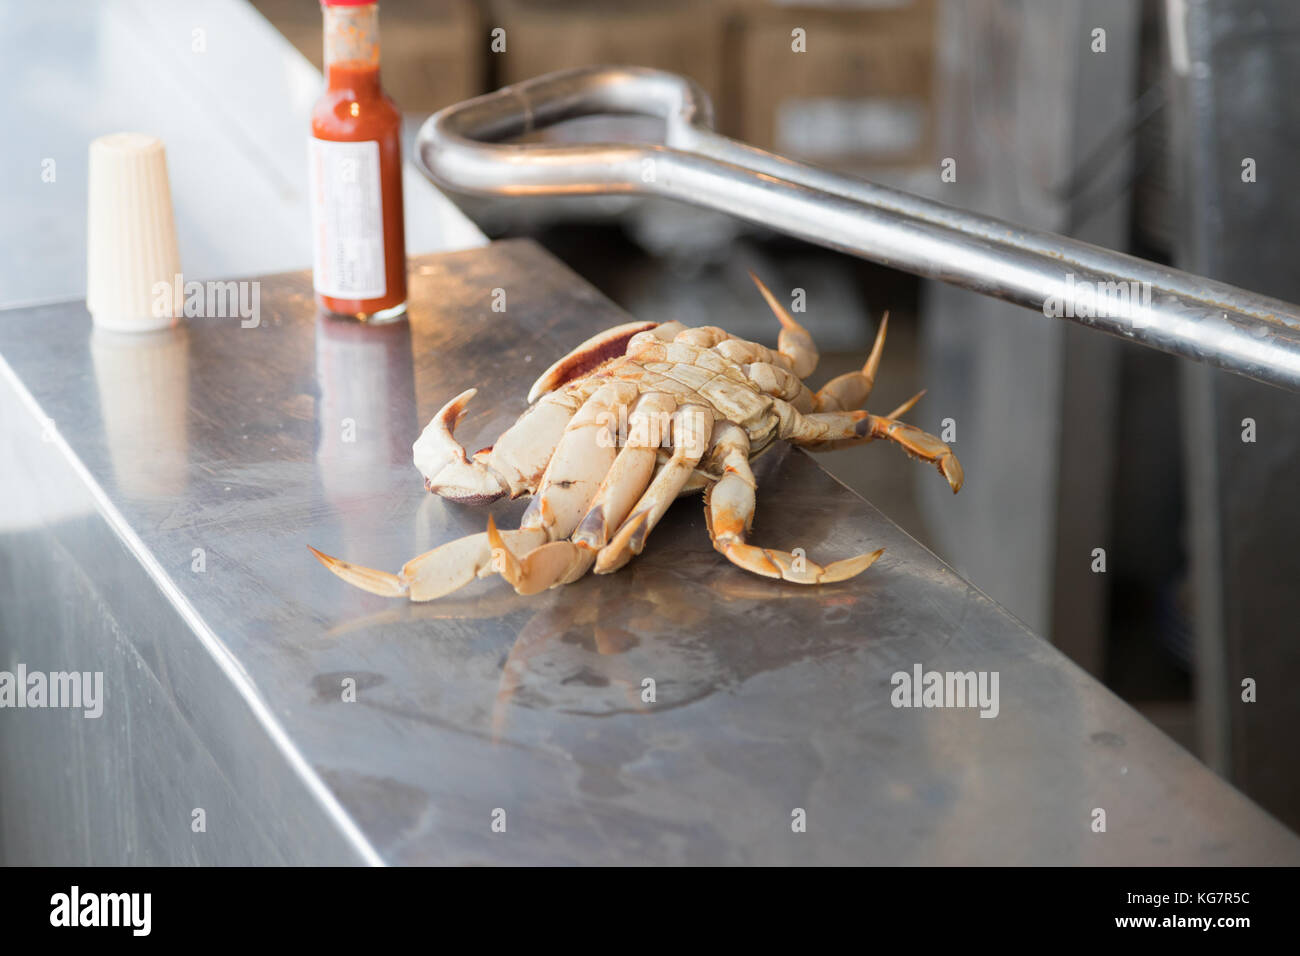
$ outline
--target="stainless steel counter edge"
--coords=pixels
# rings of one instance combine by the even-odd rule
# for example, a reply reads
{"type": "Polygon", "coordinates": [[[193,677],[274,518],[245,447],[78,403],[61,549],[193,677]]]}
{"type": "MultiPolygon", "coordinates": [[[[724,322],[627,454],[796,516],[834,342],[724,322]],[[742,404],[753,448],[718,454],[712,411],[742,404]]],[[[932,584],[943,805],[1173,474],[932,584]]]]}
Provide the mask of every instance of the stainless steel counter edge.
{"type": "MultiPolygon", "coordinates": [[[[316,772],[308,763],[271,712],[248,673],[191,605],[153,554],[132,528],[61,435],[54,431],[40,439],[59,453],[104,522],[133,560],[137,561],[181,621],[229,681],[229,686],[245,703],[251,716],[283,756],[311,798],[335,828],[349,855],[368,865],[383,865],[382,859],[316,772]]],[[[0,354],[0,376],[40,431],[47,420],[35,399],[0,354]]],[[[0,311],[0,321],[4,321],[5,312],[0,311]]]]}

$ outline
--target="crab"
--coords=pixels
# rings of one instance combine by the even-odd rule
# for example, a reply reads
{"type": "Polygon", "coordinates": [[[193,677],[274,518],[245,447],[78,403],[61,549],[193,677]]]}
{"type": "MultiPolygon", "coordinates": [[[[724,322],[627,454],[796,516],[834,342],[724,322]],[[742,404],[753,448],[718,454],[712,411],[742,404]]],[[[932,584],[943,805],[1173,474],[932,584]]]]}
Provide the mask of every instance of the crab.
{"type": "Polygon", "coordinates": [[[798,584],[827,584],[855,577],[875,562],[884,549],[820,565],[800,554],[756,546],[747,541],[754,515],[756,483],[750,462],[781,440],[818,452],[885,438],[915,458],[934,464],[956,493],[964,476],[956,456],[942,440],[899,420],[925,393],[917,394],[887,415],[877,416],[862,409],[873,388],[889,321],[886,313],[863,368],[834,378],[815,393],[803,382],[815,369],[819,354],[811,337],[758,278],[750,274],[781,326],[776,350],[733,336],[716,327],[687,327],[680,323],[629,322],[593,336],[548,368],[530,388],[527,411],[492,445],[469,456],[453,434],[476,389],[461,392],[437,413],[413,445],[414,463],[424,475],[426,490],[457,502],[479,504],[532,495],[517,530],[499,530],[489,514],[486,531],[449,542],[412,559],[396,574],[362,567],[310,548],[323,565],[343,580],[377,595],[427,601],[444,596],[479,578],[498,573],[521,594],[534,594],[594,573],[614,573],[642,551],[651,532],[677,497],[703,490],[706,523],[714,548],[732,563],[755,574],[798,584]]]}

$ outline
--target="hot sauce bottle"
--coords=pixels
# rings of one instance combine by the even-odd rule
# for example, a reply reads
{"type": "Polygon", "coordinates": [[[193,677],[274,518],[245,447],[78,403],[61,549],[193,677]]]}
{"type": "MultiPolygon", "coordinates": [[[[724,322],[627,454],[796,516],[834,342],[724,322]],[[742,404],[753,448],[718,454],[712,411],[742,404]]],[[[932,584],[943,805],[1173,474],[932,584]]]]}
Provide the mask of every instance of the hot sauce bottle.
{"type": "Polygon", "coordinates": [[[310,194],[313,213],[314,287],[320,305],[329,312],[376,323],[396,318],[406,312],[406,271],[400,143],[401,116],[396,104],[381,90],[377,3],[360,0],[321,0],[324,19],[324,56],[327,87],[313,108],[309,150],[310,194]]]}

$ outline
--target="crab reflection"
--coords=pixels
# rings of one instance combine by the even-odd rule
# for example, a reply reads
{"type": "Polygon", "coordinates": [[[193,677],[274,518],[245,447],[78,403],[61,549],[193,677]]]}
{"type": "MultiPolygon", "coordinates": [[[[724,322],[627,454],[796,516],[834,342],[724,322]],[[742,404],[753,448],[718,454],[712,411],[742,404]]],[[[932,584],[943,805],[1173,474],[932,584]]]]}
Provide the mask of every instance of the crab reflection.
{"type": "MultiPolygon", "coordinates": [[[[493,580],[480,582],[459,595],[420,605],[404,605],[343,624],[328,633],[335,638],[361,631],[434,620],[480,621],[510,619],[504,629],[517,635],[502,662],[490,719],[493,738],[502,737],[516,708],[599,717],[679,708],[764,673],[860,647],[865,636],[852,624],[856,604],[880,600],[876,586],[858,581],[812,588],[757,578],[727,564],[709,547],[696,501],[676,504],[665,519],[663,531],[636,563],[617,573],[587,579],[541,596],[519,596],[493,580]]],[[[785,504],[779,525],[799,528],[799,539],[816,544],[831,533],[834,520],[829,511],[808,502],[795,507],[785,504]]],[[[816,467],[797,453],[783,469],[779,460],[768,465],[776,475],[816,467]]]]}

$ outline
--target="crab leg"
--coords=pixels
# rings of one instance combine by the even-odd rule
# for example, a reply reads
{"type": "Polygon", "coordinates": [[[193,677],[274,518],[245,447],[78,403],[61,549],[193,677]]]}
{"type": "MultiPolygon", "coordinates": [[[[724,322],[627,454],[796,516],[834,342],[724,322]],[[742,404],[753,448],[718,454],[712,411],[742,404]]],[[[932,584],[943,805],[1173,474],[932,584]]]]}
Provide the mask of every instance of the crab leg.
{"type": "Polygon", "coordinates": [[[742,366],[744,373],[760,390],[769,395],[785,400],[801,412],[811,412],[817,410],[817,398],[798,376],[781,366],[761,362],[742,366]]]}
{"type": "MultiPolygon", "coordinates": [[[[849,439],[828,441],[805,444],[800,446],[814,452],[821,452],[859,445],[865,443],[863,438],[854,437],[849,439]]],[[[926,390],[922,390],[882,417],[889,419],[897,419],[912,409],[926,393],[926,390]]]]}
{"type": "Polygon", "coordinates": [[[498,571],[521,595],[531,595],[582,576],[591,565],[584,551],[566,540],[546,542],[525,553],[522,558],[517,557],[489,515],[486,535],[490,543],[494,570],[498,571]]]}
{"type": "Polygon", "coordinates": [[[713,346],[713,350],[732,362],[739,366],[757,363],[774,365],[788,370],[792,368],[792,361],[781,353],[745,339],[729,338],[713,346]]]}
{"type": "Polygon", "coordinates": [[[573,542],[590,550],[593,556],[608,544],[611,532],[619,528],[649,484],[657,463],[658,451],[671,432],[671,417],[677,402],[669,393],[652,392],[641,396],[630,414],[627,440],[592,501],[591,507],[572,537],[573,542]]]}
{"type": "Polygon", "coordinates": [[[542,477],[539,487],[521,521],[521,528],[543,528],[551,540],[562,540],[570,536],[586,513],[594,496],[616,458],[618,413],[636,398],[638,388],[633,382],[611,381],[600,386],[575,414],[567,426],[542,477]]]}
{"type": "Polygon", "coordinates": [[[831,380],[816,393],[813,410],[818,411],[844,410],[861,408],[870,396],[881,359],[887,330],[888,316],[887,311],[881,321],[873,347],[861,371],[847,373],[831,380]]]}
{"type": "Polygon", "coordinates": [[[413,461],[424,475],[427,490],[446,498],[472,504],[490,503],[509,493],[513,497],[529,493],[535,488],[565,429],[585,397],[581,392],[553,392],[531,407],[498,440],[495,446],[482,450],[470,458],[454,436],[454,429],[477,390],[469,389],[447,403],[433,418],[413,445],[413,461]]]}
{"type": "Polygon", "coordinates": [[[618,569],[643,550],[648,535],[690,478],[707,448],[714,423],[714,415],[711,409],[698,404],[687,404],[677,408],[673,415],[671,424],[673,451],[669,461],[660,467],[652,482],[608,544],[598,554],[595,566],[596,573],[609,573],[618,569]]]}
{"type": "Polygon", "coordinates": [[[869,567],[882,553],[883,549],[832,563],[825,567],[789,552],[757,547],[746,543],[746,535],[751,526],[755,508],[755,479],[749,464],[749,440],[745,430],[729,422],[715,425],[709,460],[723,468],[722,477],[705,492],[706,523],[715,548],[737,566],[757,574],[802,584],[830,583],[851,578],[869,567]]]}
{"type": "Polygon", "coordinates": [[[574,416],[559,443],[538,490],[520,522],[523,529],[542,529],[549,540],[518,557],[489,518],[488,535],[492,548],[494,566],[519,594],[531,594],[578,579],[590,569],[594,556],[593,551],[567,540],[587,513],[617,459],[617,427],[620,415],[637,396],[637,385],[623,381],[611,381],[601,386],[574,416]]]}
{"type": "MultiPolygon", "coordinates": [[[[436,599],[467,585],[477,577],[486,577],[493,573],[493,547],[486,533],[479,533],[452,541],[426,552],[406,563],[398,574],[393,574],[359,566],[328,555],[308,546],[317,559],[335,575],[359,588],[384,597],[407,597],[413,601],[421,602],[436,599]]],[[[502,532],[503,539],[516,549],[532,549],[546,541],[546,533],[538,528],[502,532]]]]}
{"type": "Polygon", "coordinates": [[[782,325],[782,329],[778,341],[778,351],[790,361],[792,371],[801,379],[807,378],[816,368],[819,357],[818,351],[810,335],[789,313],[768,288],[754,273],[750,271],[750,277],[754,281],[765,300],[782,325]]]}
{"type": "Polygon", "coordinates": [[[964,479],[964,473],[959,461],[949,447],[937,437],[911,425],[892,418],[871,415],[870,438],[884,438],[900,446],[911,456],[935,465],[948,482],[954,493],[960,490],[964,479]]]}
{"type": "MultiPolygon", "coordinates": [[[[438,598],[498,569],[522,593],[531,593],[555,583],[554,574],[570,571],[570,560],[563,555],[570,542],[551,542],[552,538],[567,538],[585,512],[587,504],[614,458],[614,430],[618,406],[634,397],[636,390],[630,383],[610,383],[599,388],[569,420],[518,531],[498,532],[490,518],[488,531],[444,544],[410,561],[397,575],[358,566],[311,549],[321,563],[342,579],[378,595],[424,601],[438,598]],[[514,559],[515,550],[524,552],[523,560],[514,559]],[[540,553],[550,543],[563,545],[540,553]]],[[[452,425],[473,391],[450,403],[461,407],[450,415],[452,425]]]]}
{"type": "Polygon", "coordinates": [[[521,593],[530,593],[577,580],[590,570],[599,552],[607,543],[610,530],[620,525],[648,484],[655,467],[659,445],[667,435],[671,414],[676,404],[672,396],[662,393],[647,393],[639,398],[628,418],[629,430],[626,444],[618,454],[591,502],[590,507],[570,540],[548,542],[518,560],[503,541],[499,546],[498,567],[504,577],[521,593]]]}
{"type": "Polygon", "coordinates": [[[880,439],[892,440],[912,456],[935,465],[948,482],[955,494],[963,483],[963,471],[959,462],[949,447],[937,437],[890,417],[877,416],[861,410],[826,412],[804,415],[780,400],[774,400],[774,409],[778,412],[780,437],[799,445],[817,450],[880,439]]]}

